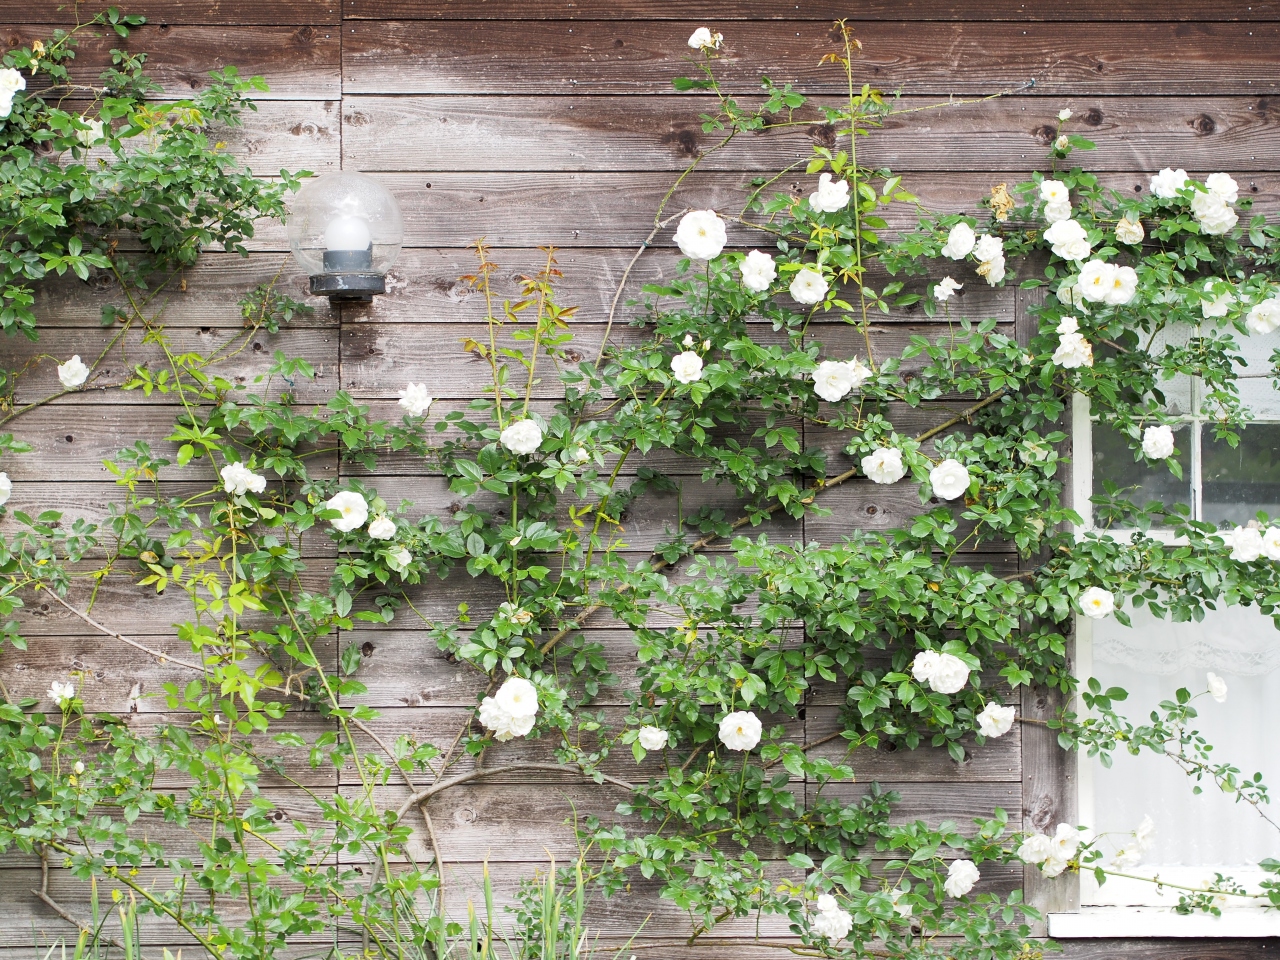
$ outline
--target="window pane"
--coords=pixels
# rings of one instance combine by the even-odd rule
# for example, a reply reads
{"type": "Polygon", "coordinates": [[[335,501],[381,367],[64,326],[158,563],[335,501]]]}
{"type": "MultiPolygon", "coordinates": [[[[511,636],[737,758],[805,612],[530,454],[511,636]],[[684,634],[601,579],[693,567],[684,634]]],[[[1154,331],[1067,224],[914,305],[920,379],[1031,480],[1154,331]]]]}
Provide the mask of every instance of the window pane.
{"type": "Polygon", "coordinates": [[[1234,450],[1226,442],[1214,439],[1211,425],[1206,425],[1202,434],[1203,489],[1202,496],[1204,519],[1215,524],[1242,524],[1253,518],[1257,511],[1262,510],[1273,518],[1280,517],[1280,424],[1252,423],[1240,431],[1240,443],[1234,450]]]}
{"type": "MultiPolygon", "coordinates": [[[[1229,689],[1224,704],[1203,695],[1193,702],[1199,715],[1189,726],[1202,732],[1213,747],[1212,760],[1238,765],[1246,777],[1260,771],[1268,787],[1280,786],[1280,738],[1273,737],[1274,704],[1280,697],[1280,637],[1273,622],[1254,608],[1233,607],[1207,613],[1203,622],[1180,624],[1154,618],[1145,609],[1131,610],[1132,629],[1109,617],[1092,625],[1093,673],[1105,688],[1115,684],[1131,694],[1117,709],[1137,722],[1145,721],[1150,710],[1184,686],[1194,695],[1205,691],[1209,669],[1225,679],[1229,689]]],[[[1110,769],[1091,759],[1093,829],[1113,835],[1101,843],[1109,857],[1147,815],[1157,826],[1153,843],[1138,865],[1127,872],[1147,876],[1184,877],[1197,884],[1219,870],[1242,875],[1240,868],[1280,854],[1280,836],[1251,806],[1223,793],[1206,777],[1199,796],[1191,791],[1196,784],[1171,760],[1150,751],[1134,756],[1118,749],[1110,769]]],[[[1093,902],[1160,902],[1151,884],[1109,881],[1089,899],[1093,902]]]]}
{"type": "MultiPolygon", "coordinates": [[[[1092,429],[1094,496],[1105,494],[1104,481],[1112,481],[1121,488],[1118,495],[1141,508],[1152,500],[1168,505],[1175,503],[1190,504],[1190,453],[1191,449],[1190,424],[1175,424],[1174,433],[1185,480],[1177,480],[1164,464],[1150,466],[1144,461],[1135,462],[1128,438],[1100,422],[1094,421],[1092,429]]],[[[1093,508],[1095,526],[1118,526],[1130,525],[1128,518],[1108,518],[1096,504],[1093,508]]]]}
{"type": "Polygon", "coordinates": [[[1246,368],[1237,371],[1239,378],[1238,383],[1241,399],[1258,419],[1273,419],[1280,416],[1280,391],[1276,390],[1272,380],[1273,367],[1270,361],[1271,354],[1280,347],[1280,329],[1269,334],[1244,337],[1237,335],[1241,356],[1246,360],[1246,368]]]}

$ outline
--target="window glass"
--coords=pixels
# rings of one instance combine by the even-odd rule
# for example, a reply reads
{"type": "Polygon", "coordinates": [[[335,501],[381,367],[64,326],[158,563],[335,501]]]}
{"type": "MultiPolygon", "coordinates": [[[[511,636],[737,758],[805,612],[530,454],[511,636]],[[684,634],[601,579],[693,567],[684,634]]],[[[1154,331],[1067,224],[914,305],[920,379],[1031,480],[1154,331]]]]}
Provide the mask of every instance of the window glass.
{"type": "Polygon", "coordinates": [[[1220,526],[1226,524],[1244,525],[1261,509],[1273,518],[1280,517],[1280,423],[1252,423],[1240,431],[1240,444],[1233,449],[1226,441],[1214,439],[1212,425],[1205,424],[1202,437],[1203,518],[1220,526]]]}
{"type": "MultiPolygon", "coordinates": [[[[1102,482],[1109,480],[1120,487],[1119,496],[1130,501],[1140,508],[1153,500],[1169,505],[1176,503],[1191,504],[1190,476],[1191,452],[1191,424],[1185,422],[1174,427],[1176,445],[1180,452],[1177,459],[1183,468],[1183,480],[1175,478],[1165,463],[1150,465],[1143,461],[1136,462],[1127,437],[1099,422],[1094,422],[1092,428],[1094,495],[1106,493],[1102,482]]],[[[1128,518],[1107,518],[1098,506],[1093,505],[1094,526],[1098,528],[1128,526],[1128,518]]]]}

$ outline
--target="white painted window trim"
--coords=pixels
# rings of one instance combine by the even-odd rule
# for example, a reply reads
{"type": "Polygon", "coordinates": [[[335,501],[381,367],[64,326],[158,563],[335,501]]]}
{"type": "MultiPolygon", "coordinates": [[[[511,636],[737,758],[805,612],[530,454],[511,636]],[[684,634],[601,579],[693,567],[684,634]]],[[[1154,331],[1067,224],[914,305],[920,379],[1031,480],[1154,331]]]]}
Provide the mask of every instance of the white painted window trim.
{"type": "MultiPolygon", "coordinates": [[[[1219,918],[1208,914],[1178,915],[1167,905],[1133,906],[1090,905],[1086,902],[1096,887],[1091,875],[1080,873],[1080,908],[1076,912],[1048,914],[1048,936],[1059,939],[1168,937],[1181,938],[1205,937],[1240,938],[1280,936],[1280,911],[1251,907],[1226,907],[1219,918]]],[[[1076,528],[1077,537],[1094,530],[1090,501],[1093,491],[1092,462],[1092,426],[1089,397],[1077,393],[1072,400],[1072,502],[1084,522],[1076,528]],[[1075,465],[1087,465],[1087,469],[1075,469],[1075,465]]],[[[1080,824],[1091,829],[1096,821],[1092,763],[1077,750],[1076,761],[1077,808],[1080,824]]],[[[1092,621],[1085,617],[1075,617],[1075,672],[1083,684],[1093,675],[1093,640],[1092,621]]],[[[1197,471],[1199,449],[1192,454],[1193,494],[1199,502],[1201,486],[1197,471]]],[[[1168,531],[1149,531],[1148,536],[1174,543],[1174,537],[1168,531]]],[[[1110,530],[1105,532],[1119,539],[1134,531],[1110,530]]],[[[1198,446],[1199,430],[1193,430],[1194,444],[1198,446]]]]}

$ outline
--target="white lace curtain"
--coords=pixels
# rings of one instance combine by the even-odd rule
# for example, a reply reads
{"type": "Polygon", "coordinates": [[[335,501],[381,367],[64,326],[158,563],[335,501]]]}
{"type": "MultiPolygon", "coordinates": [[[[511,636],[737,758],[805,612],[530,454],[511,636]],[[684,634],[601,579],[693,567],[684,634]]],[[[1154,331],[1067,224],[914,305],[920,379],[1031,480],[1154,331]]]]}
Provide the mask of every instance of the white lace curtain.
{"type": "MultiPolygon", "coordinates": [[[[1280,721],[1280,630],[1254,607],[1233,607],[1207,613],[1202,623],[1175,623],[1155,618],[1146,609],[1130,610],[1133,627],[1124,627],[1111,617],[1093,624],[1093,674],[1105,686],[1121,686],[1131,694],[1118,708],[1135,723],[1147,722],[1150,712],[1182,686],[1194,693],[1206,690],[1208,670],[1225,678],[1229,689],[1225,704],[1204,696],[1194,703],[1199,713],[1194,725],[1213,746],[1215,761],[1234,763],[1246,776],[1260,771],[1277,801],[1264,809],[1271,818],[1280,822],[1280,739],[1275,732],[1280,721]]],[[[1145,858],[1145,872],[1159,865],[1211,866],[1218,867],[1254,864],[1263,857],[1280,857],[1280,832],[1269,825],[1248,805],[1220,792],[1208,779],[1201,782],[1202,795],[1192,794],[1193,782],[1169,759],[1149,752],[1136,757],[1122,752],[1109,770],[1093,760],[1095,830],[1120,834],[1133,830],[1146,814],[1152,816],[1157,828],[1155,843],[1145,858]]]]}

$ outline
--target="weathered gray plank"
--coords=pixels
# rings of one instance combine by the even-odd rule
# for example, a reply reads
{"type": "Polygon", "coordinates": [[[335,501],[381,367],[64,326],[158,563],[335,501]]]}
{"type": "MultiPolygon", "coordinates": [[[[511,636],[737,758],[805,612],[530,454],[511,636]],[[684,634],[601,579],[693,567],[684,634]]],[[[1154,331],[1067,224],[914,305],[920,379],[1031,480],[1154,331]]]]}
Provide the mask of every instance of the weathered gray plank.
{"type": "MultiPolygon", "coordinates": [[[[1280,34],[1271,23],[1133,23],[1120,30],[1104,22],[1075,24],[1066,43],[1061,28],[1029,29],[1022,23],[866,22],[857,27],[863,49],[854,67],[855,80],[888,89],[904,87],[908,93],[993,93],[1038,81],[1029,93],[1058,96],[1068,93],[1124,93],[1273,92],[1278,82],[1269,50],[1280,34]]],[[[642,20],[619,22],[583,20],[571,23],[551,21],[495,21],[478,30],[468,21],[352,22],[345,29],[342,49],[345,93],[650,93],[666,91],[671,78],[687,73],[689,24],[642,20]]],[[[827,21],[786,21],[764,24],[741,23],[727,26],[717,69],[723,88],[736,93],[756,91],[760,74],[809,89],[840,93],[847,83],[839,67],[819,64],[820,57],[838,47],[827,21]]]]}
{"type": "MultiPolygon", "coordinates": [[[[339,72],[340,28],[326,25],[244,26],[206,25],[202,23],[189,25],[148,24],[133,31],[126,41],[109,31],[97,30],[97,36],[84,34],[71,70],[73,82],[96,85],[101,72],[111,66],[111,48],[121,48],[149,54],[145,72],[163,88],[163,97],[187,98],[209,86],[209,71],[234,64],[242,77],[262,76],[270,86],[269,92],[253,94],[256,100],[338,100],[342,94],[339,72]]],[[[55,27],[68,25],[62,18],[37,24],[26,22],[8,27],[2,38],[8,47],[29,46],[34,39],[49,39],[55,27]]],[[[322,2],[315,5],[320,12],[329,9],[329,4],[322,2]]]]}
{"type": "MultiPolygon", "coordinates": [[[[1003,808],[1008,815],[1009,831],[1021,830],[1021,784],[1017,782],[990,782],[965,784],[962,788],[950,783],[912,783],[882,782],[883,789],[901,792],[902,801],[893,808],[890,821],[900,823],[923,820],[935,829],[944,820],[954,821],[961,834],[976,833],[975,818],[990,819],[996,807],[1003,808]]],[[[827,785],[822,792],[823,796],[850,803],[868,792],[868,784],[839,782],[827,785]]],[[[808,789],[811,803],[817,788],[811,784],[808,789]]]]}
{"type": "MultiPolygon", "coordinates": [[[[706,97],[652,96],[640,98],[613,96],[351,96],[343,102],[343,162],[364,171],[442,171],[466,169],[480,158],[486,170],[640,171],[683,170],[694,156],[708,170],[781,169],[816,145],[835,146],[835,129],[824,121],[818,107],[838,107],[840,101],[822,97],[789,118],[809,122],[739,139],[717,151],[723,131],[704,132],[700,116],[719,112],[718,100],[706,97]]],[[[951,106],[935,97],[905,97],[892,106],[901,113],[883,119],[883,128],[858,146],[858,160],[873,168],[892,167],[896,172],[987,171],[995,167],[1029,171],[1043,167],[1049,142],[1057,135],[1056,113],[1062,104],[1071,107],[1077,116],[1067,129],[1083,133],[1099,145],[1086,159],[1090,171],[1163,167],[1270,170],[1280,140],[1275,111],[1266,97],[1064,97],[1052,101],[1018,98],[951,106]]],[[[757,102],[747,97],[740,104],[749,110],[757,102]]]]}
{"type": "Polygon", "coordinates": [[[403,20],[677,20],[683,24],[706,20],[713,24],[734,21],[803,20],[830,21],[846,16],[855,22],[877,20],[902,21],[1089,21],[1236,20],[1255,21],[1280,18],[1280,6],[1264,3],[1229,3],[1207,9],[1202,4],[1179,0],[1153,7],[1137,4],[1110,4],[1094,0],[1073,3],[1068,6],[1029,5],[1019,0],[983,0],[960,5],[939,0],[880,0],[859,4],[854,12],[840,0],[811,0],[805,3],[778,3],[773,0],[737,0],[731,5],[713,0],[697,0],[674,7],[649,0],[626,0],[605,5],[568,0],[440,0],[428,4],[416,0],[343,0],[344,19],[403,20]]]}

